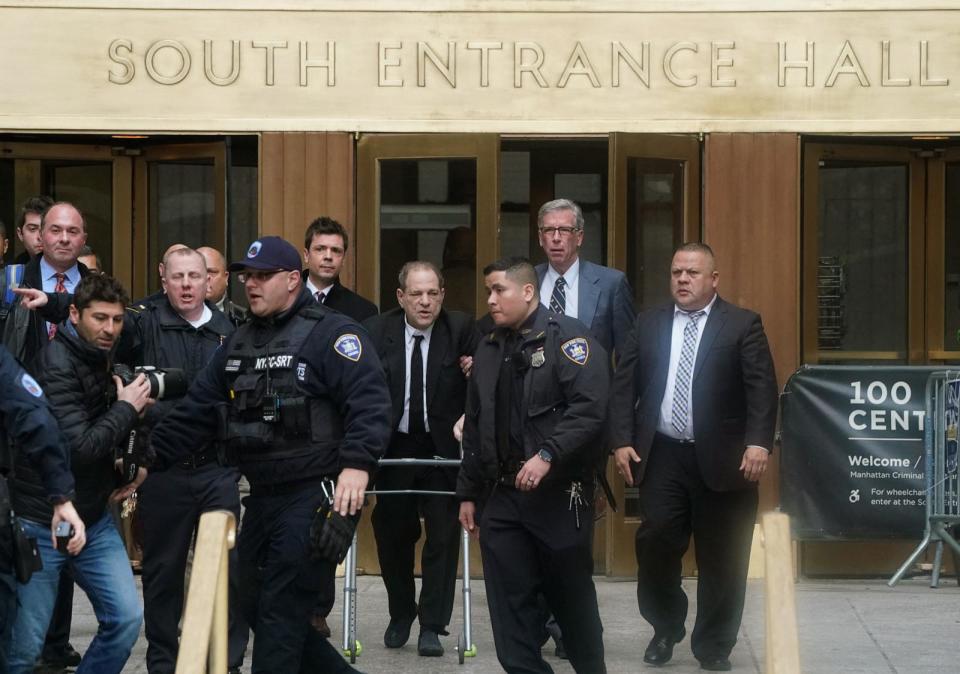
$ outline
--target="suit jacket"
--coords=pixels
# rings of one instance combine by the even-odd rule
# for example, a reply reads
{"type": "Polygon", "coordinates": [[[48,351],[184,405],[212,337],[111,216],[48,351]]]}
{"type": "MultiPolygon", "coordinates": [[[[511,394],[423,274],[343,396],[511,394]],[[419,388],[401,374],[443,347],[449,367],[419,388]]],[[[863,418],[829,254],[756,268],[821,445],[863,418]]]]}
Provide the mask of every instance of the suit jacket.
{"type": "MultiPolygon", "coordinates": [[[[46,324],[47,320],[42,312],[29,310],[21,306],[21,299],[17,297],[3,325],[3,342],[9,351],[23,363],[30,363],[36,355],[49,341],[46,324]]],[[[41,255],[37,255],[25,266],[21,287],[43,289],[40,266],[41,255]]],[[[77,264],[81,279],[90,272],[83,264],[78,262],[77,264]]],[[[59,323],[59,318],[53,321],[59,323]]],[[[69,306],[63,305],[64,310],[69,306]]]]}
{"type": "MultiPolygon", "coordinates": [[[[778,391],[772,358],[759,314],[726,302],[718,297],[704,325],[692,376],[693,427],[697,457],[703,480],[713,490],[724,491],[756,485],[745,480],[739,468],[746,445],[757,445],[772,450],[777,414],[778,391]]],[[[611,399],[611,447],[633,446],[640,458],[638,478],[642,480],[656,430],[668,375],[675,304],[671,303],[640,313],[618,366],[611,399]]]]}
{"type": "MultiPolygon", "coordinates": [[[[459,444],[452,434],[453,425],[465,410],[467,382],[460,368],[459,359],[462,355],[473,356],[478,340],[474,319],[463,312],[442,310],[433,326],[426,364],[426,411],[431,435],[438,455],[453,459],[460,459],[459,444]]],[[[364,323],[375,345],[382,362],[392,401],[391,427],[395,433],[403,413],[406,374],[405,324],[403,310],[398,307],[383,314],[372,317],[364,323]]]]}
{"type": "MultiPolygon", "coordinates": [[[[379,311],[376,305],[365,298],[344,287],[338,280],[333,285],[327,295],[324,305],[348,316],[357,322],[362,323],[369,318],[377,315],[379,311]]],[[[302,276],[305,282],[309,273],[304,269],[302,276]]]]}
{"type": "MultiPolygon", "coordinates": [[[[581,258],[579,265],[578,294],[578,319],[590,329],[590,333],[604,348],[608,354],[614,354],[614,358],[619,360],[625,347],[635,316],[632,291],[625,275],[621,271],[595,264],[581,258]]],[[[538,283],[542,283],[548,267],[547,262],[536,266],[538,283]]],[[[549,297],[542,298],[541,303],[548,307],[549,297]]]]}

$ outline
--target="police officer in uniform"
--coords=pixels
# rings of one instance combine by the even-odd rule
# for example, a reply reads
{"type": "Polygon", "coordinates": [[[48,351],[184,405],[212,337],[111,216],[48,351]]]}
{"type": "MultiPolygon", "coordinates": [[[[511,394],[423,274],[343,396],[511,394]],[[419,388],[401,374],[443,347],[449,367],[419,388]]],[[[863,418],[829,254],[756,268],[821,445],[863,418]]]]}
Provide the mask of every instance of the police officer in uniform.
{"type": "Polygon", "coordinates": [[[256,636],[251,666],[253,674],[353,671],[334,648],[308,622],[322,584],[328,581],[349,545],[369,480],[390,437],[390,398],[377,354],[364,330],[347,317],[320,305],[302,288],[299,253],[280,237],[263,237],[250,245],[245,258],[230,265],[245,288],[252,317],[229,338],[193,384],[184,403],[168,414],[153,432],[151,443],[156,452],[155,470],[163,470],[184,458],[194,448],[218,433],[227,463],[237,463],[251,485],[239,538],[241,607],[256,636]],[[331,509],[326,508],[328,487],[333,496],[331,509]]]}
{"type": "Polygon", "coordinates": [[[56,421],[50,412],[46,399],[37,383],[17,362],[4,347],[0,346],[0,388],[4,392],[0,397],[0,672],[6,672],[11,633],[16,613],[16,586],[13,568],[13,536],[10,500],[7,478],[13,466],[13,451],[24,451],[42,477],[47,498],[55,506],[51,526],[54,532],[61,521],[68,521],[76,531],[67,550],[72,554],[78,554],[85,544],[85,526],[70,500],[74,498],[74,479],[71,471],[66,447],[56,421]]]}
{"type": "Polygon", "coordinates": [[[608,356],[579,321],[551,313],[539,304],[537,277],[533,267],[524,258],[504,258],[484,268],[490,314],[497,328],[481,340],[476,352],[468,392],[463,442],[464,455],[457,486],[461,523],[471,532],[483,531],[480,540],[489,607],[498,660],[507,672],[552,672],[539,653],[544,622],[537,595],[542,591],[564,634],[567,653],[576,672],[595,674],[605,672],[601,624],[592,577],[593,476],[601,454],[609,386],[608,356]]]}

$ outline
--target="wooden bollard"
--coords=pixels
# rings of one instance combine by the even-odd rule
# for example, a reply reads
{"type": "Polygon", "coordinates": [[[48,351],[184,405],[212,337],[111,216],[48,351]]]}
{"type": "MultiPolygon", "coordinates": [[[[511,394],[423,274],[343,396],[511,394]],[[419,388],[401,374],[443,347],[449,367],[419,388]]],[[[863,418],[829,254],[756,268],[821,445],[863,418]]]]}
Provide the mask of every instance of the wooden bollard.
{"type": "Polygon", "coordinates": [[[800,668],[792,550],[789,521],[789,517],[782,513],[771,512],[762,515],[762,523],[765,558],[765,606],[766,660],[765,671],[769,674],[800,674],[800,668]]]}

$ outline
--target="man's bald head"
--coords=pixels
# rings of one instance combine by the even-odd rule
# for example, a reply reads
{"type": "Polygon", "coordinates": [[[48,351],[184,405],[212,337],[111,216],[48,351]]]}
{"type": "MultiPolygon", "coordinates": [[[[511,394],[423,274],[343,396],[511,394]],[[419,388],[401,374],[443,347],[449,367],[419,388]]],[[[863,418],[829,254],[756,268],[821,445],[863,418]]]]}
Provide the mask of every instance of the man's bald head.
{"type": "Polygon", "coordinates": [[[166,249],[158,265],[158,271],[162,281],[164,277],[164,262],[170,254],[174,251],[179,249],[188,248],[185,244],[179,243],[174,243],[166,249]]]}
{"type": "Polygon", "coordinates": [[[214,248],[204,246],[196,249],[203,257],[205,261],[208,282],[207,291],[207,299],[215,304],[219,304],[225,296],[229,277],[229,273],[226,268],[226,263],[224,255],[214,248]]]}

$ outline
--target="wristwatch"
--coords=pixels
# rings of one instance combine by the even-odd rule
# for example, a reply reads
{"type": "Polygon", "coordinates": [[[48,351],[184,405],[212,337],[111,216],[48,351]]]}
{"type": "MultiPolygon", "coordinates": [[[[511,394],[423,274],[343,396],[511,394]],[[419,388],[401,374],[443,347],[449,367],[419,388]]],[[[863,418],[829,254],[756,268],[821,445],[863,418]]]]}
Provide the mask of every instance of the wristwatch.
{"type": "Polygon", "coordinates": [[[538,457],[542,460],[547,463],[552,463],[554,456],[550,451],[546,449],[540,449],[538,453],[538,457]]]}

